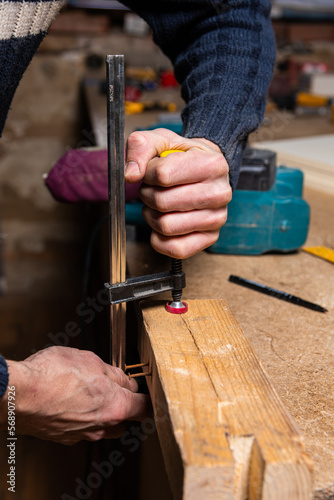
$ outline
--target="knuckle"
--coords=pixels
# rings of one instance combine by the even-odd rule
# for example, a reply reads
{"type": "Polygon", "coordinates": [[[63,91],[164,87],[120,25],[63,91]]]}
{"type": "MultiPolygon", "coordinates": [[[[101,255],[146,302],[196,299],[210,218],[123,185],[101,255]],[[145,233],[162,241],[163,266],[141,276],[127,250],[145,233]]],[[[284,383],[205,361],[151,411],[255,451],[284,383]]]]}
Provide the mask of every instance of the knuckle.
{"type": "Polygon", "coordinates": [[[223,155],[222,154],[217,152],[213,155],[210,155],[210,164],[215,178],[223,177],[226,178],[227,174],[228,176],[229,169],[228,165],[223,155]]]}
{"type": "Polygon", "coordinates": [[[222,154],[218,154],[217,162],[217,166],[220,172],[220,175],[225,177],[226,176],[227,176],[229,172],[229,168],[226,160],[222,154]]]}
{"type": "Polygon", "coordinates": [[[184,260],[185,259],[189,256],[188,251],[185,247],[180,247],[182,248],[177,249],[175,253],[175,258],[184,260]]]}
{"type": "Polygon", "coordinates": [[[183,240],[177,240],[172,243],[170,248],[170,252],[173,258],[182,259],[186,259],[188,256],[188,245],[187,245],[181,241],[183,240]]]}
{"type": "Polygon", "coordinates": [[[113,367],[113,371],[116,375],[119,378],[123,378],[124,374],[123,370],[121,368],[117,367],[113,367]]]}
{"type": "Polygon", "coordinates": [[[158,252],[168,256],[172,258],[178,258],[182,259],[189,256],[189,249],[187,243],[182,241],[182,238],[174,237],[160,238],[156,232],[152,230],[151,239],[151,244],[154,249],[158,252]]]}
{"type": "Polygon", "coordinates": [[[215,211],[213,215],[212,214],[211,227],[214,229],[212,230],[218,229],[218,230],[226,223],[227,219],[227,209],[221,209],[223,210],[215,211]]]}
{"type": "Polygon", "coordinates": [[[166,215],[165,214],[160,216],[157,219],[157,230],[162,234],[166,236],[169,236],[173,234],[172,225],[171,227],[170,218],[166,215]]]}
{"type": "Polygon", "coordinates": [[[164,213],[169,211],[168,210],[168,203],[166,199],[165,195],[162,191],[158,190],[154,190],[153,195],[153,200],[154,208],[160,212],[164,213]]]}
{"type": "Polygon", "coordinates": [[[153,216],[153,209],[150,208],[146,205],[144,205],[142,210],[142,214],[146,222],[153,228],[156,226],[156,217],[153,216]]]}
{"type": "Polygon", "coordinates": [[[231,200],[232,196],[232,192],[230,186],[226,187],[222,187],[222,186],[218,184],[214,188],[211,198],[212,203],[215,208],[218,208],[226,206],[231,200]]]}
{"type": "Polygon", "coordinates": [[[140,131],[138,131],[131,133],[129,137],[127,143],[128,144],[128,148],[141,148],[146,146],[148,142],[148,139],[145,133],[140,131]]]}
{"type": "Polygon", "coordinates": [[[115,382],[119,384],[120,385],[121,385],[123,381],[124,383],[125,375],[122,369],[114,366],[113,371],[115,382]]]}
{"type": "Polygon", "coordinates": [[[230,183],[226,188],[224,192],[225,196],[226,204],[228,204],[232,199],[232,189],[230,185],[230,183]]]}
{"type": "Polygon", "coordinates": [[[220,191],[216,191],[212,196],[211,198],[212,206],[215,208],[220,208],[223,204],[224,200],[223,199],[222,193],[220,191]]]}
{"type": "Polygon", "coordinates": [[[160,186],[164,186],[165,187],[170,185],[170,175],[168,169],[164,166],[166,165],[159,165],[158,167],[157,165],[156,171],[155,173],[157,182],[160,186]]]}
{"type": "Polygon", "coordinates": [[[213,244],[218,240],[219,236],[219,230],[215,231],[212,231],[210,236],[211,236],[210,240],[211,240],[209,244],[206,246],[209,246],[213,244]]]}
{"type": "Polygon", "coordinates": [[[181,259],[185,259],[189,257],[189,251],[188,246],[182,245],[176,250],[176,258],[181,259]]]}
{"type": "Polygon", "coordinates": [[[222,214],[221,217],[219,226],[219,230],[227,221],[228,215],[228,213],[227,209],[225,209],[222,214]]]}

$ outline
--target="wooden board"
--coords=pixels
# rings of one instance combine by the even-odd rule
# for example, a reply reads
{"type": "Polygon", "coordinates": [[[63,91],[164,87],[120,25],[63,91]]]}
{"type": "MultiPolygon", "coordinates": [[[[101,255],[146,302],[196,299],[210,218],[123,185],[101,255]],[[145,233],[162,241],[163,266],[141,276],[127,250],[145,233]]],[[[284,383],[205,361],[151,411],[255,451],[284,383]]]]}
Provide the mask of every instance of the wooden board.
{"type": "Polygon", "coordinates": [[[148,362],[152,375],[147,379],[155,413],[157,428],[167,471],[175,498],[195,499],[281,500],[306,500],[311,498],[312,484],[311,462],[305,452],[302,437],[296,425],[282,403],[255,355],[249,342],[224,300],[190,300],[188,313],[184,315],[172,315],[165,311],[164,302],[152,301],[141,305],[141,320],[142,326],[139,343],[142,362],[148,362]]]}

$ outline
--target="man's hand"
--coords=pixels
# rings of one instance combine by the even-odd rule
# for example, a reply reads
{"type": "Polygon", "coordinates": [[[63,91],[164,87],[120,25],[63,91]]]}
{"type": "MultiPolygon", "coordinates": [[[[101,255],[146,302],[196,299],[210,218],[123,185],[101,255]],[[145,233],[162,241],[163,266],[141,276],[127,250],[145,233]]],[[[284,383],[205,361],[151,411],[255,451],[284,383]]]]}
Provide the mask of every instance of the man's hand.
{"type": "MultiPolygon", "coordinates": [[[[142,420],[150,415],[151,410],[149,398],[142,394],[136,394],[138,387],[136,382],[125,375],[122,370],[106,364],[92,352],[79,350],[67,347],[52,347],[38,352],[21,362],[7,361],[9,368],[9,386],[15,386],[16,406],[16,433],[26,434],[65,444],[73,444],[83,439],[94,441],[103,438],[118,438],[126,429],[125,420],[142,420]]],[[[1,418],[6,405],[5,396],[1,402],[1,418]]],[[[4,419],[0,418],[4,427],[4,419]]]]}
{"type": "Polygon", "coordinates": [[[125,173],[125,181],[132,183],[144,180],[140,192],[140,198],[144,202],[143,217],[153,229],[151,239],[152,247],[160,253],[176,258],[184,258],[189,257],[213,244],[218,239],[220,228],[227,220],[227,206],[232,196],[228,173],[228,165],[218,146],[205,139],[186,139],[166,129],[157,129],[152,131],[136,132],[130,135],[127,144],[127,163],[125,173]],[[171,154],[163,158],[159,157],[162,152],[171,149],[179,149],[185,152],[171,154]]]}

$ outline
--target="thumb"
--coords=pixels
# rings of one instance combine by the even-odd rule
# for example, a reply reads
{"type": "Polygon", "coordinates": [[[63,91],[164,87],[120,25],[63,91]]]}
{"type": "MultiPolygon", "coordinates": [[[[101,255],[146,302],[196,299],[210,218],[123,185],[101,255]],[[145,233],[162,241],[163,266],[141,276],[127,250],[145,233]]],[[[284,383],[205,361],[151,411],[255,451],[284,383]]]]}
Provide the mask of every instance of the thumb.
{"type": "Polygon", "coordinates": [[[129,137],[127,143],[126,165],[125,172],[125,178],[126,182],[133,183],[140,181],[144,178],[146,171],[148,162],[159,155],[164,151],[170,149],[175,148],[175,144],[180,144],[180,139],[184,141],[185,140],[173,132],[165,129],[156,129],[152,131],[140,131],[132,133],[129,137]]]}
{"type": "Polygon", "coordinates": [[[119,417],[121,421],[126,420],[130,420],[141,421],[147,418],[152,417],[153,411],[151,401],[148,395],[139,393],[135,393],[131,392],[124,388],[121,388],[122,394],[122,402],[119,409],[119,417]]]}

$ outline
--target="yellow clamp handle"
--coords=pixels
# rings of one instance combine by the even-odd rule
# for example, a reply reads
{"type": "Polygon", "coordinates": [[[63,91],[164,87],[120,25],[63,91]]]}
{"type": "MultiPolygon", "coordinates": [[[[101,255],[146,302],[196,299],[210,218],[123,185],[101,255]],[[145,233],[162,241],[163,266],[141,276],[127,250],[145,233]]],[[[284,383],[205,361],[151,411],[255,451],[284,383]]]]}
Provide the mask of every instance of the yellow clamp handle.
{"type": "Polygon", "coordinates": [[[165,157],[170,154],[172,153],[179,152],[186,152],[182,150],[174,149],[176,150],[167,150],[161,153],[160,156],[161,157],[165,157]]]}

